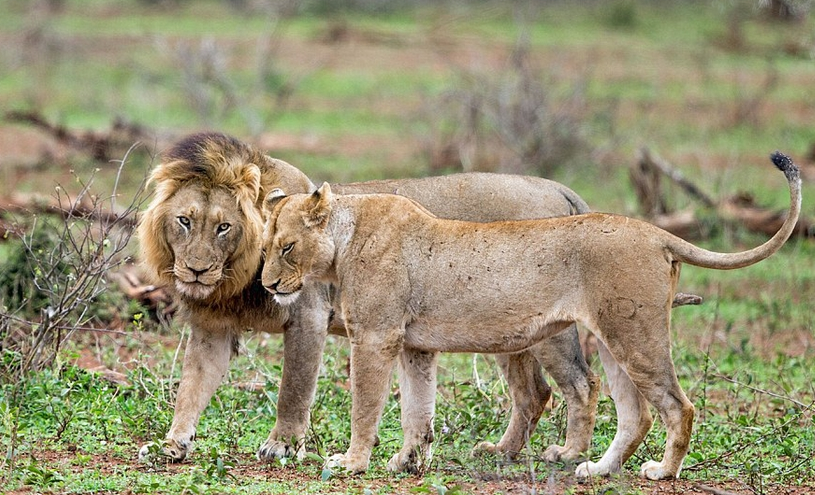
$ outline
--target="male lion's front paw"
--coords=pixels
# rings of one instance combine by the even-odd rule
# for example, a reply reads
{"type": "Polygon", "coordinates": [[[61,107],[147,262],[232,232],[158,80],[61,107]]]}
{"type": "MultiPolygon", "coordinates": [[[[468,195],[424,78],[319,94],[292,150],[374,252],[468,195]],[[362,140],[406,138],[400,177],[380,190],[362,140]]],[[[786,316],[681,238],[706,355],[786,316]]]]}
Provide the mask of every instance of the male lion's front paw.
{"type": "Polygon", "coordinates": [[[257,460],[270,462],[276,459],[289,458],[295,458],[301,461],[306,455],[305,447],[303,442],[298,442],[294,444],[285,442],[280,440],[268,440],[257,450],[257,460]]]}
{"type": "Polygon", "coordinates": [[[679,473],[665,467],[662,462],[648,461],[641,466],[641,470],[640,472],[642,476],[650,480],[661,480],[678,478],[679,473]]]}
{"type": "Polygon", "coordinates": [[[345,454],[334,454],[327,459],[324,465],[324,469],[330,470],[333,475],[352,475],[364,473],[368,467],[368,460],[363,461],[355,460],[345,454]]]}
{"type": "Polygon", "coordinates": [[[138,457],[140,462],[150,462],[155,460],[154,458],[158,455],[168,458],[172,462],[182,462],[191,451],[192,442],[179,442],[172,439],[167,439],[159,444],[152,442],[143,445],[139,450],[138,457]]]}

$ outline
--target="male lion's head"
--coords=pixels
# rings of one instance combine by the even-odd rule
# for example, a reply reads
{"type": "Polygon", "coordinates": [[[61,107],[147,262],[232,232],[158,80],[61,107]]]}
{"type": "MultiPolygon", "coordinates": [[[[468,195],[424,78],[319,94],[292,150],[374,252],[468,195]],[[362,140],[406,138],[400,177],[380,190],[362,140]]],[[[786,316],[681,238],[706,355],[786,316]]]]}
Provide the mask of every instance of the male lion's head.
{"type": "Polygon", "coordinates": [[[150,180],[155,186],[155,198],[142,216],[138,229],[142,259],[147,269],[157,282],[174,288],[183,298],[214,302],[237,294],[250,283],[259,266],[262,228],[261,208],[264,192],[272,187],[290,187],[302,192],[313,190],[313,186],[300,171],[283,162],[269,158],[254,148],[232,137],[214,133],[190,135],[177,143],[163,155],[162,161],[152,172],[150,180]]]}
{"type": "Polygon", "coordinates": [[[306,277],[313,276],[319,278],[327,273],[333,263],[334,253],[334,242],[326,229],[332,208],[332,196],[329,184],[325,183],[313,194],[298,194],[288,197],[281,189],[275,189],[267,195],[264,207],[267,220],[263,235],[263,248],[265,255],[265,262],[261,279],[264,286],[274,297],[279,304],[291,304],[298,298],[306,277]]]}

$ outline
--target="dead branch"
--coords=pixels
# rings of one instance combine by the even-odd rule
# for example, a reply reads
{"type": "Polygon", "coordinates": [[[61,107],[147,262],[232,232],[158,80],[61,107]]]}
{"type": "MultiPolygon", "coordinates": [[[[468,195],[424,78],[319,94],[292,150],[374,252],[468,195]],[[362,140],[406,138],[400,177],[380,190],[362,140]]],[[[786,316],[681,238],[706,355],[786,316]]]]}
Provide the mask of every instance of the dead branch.
{"type": "MultiPolygon", "coordinates": [[[[641,148],[639,153],[638,166],[639,170],[651,170],[653,175],[664,175],[675,183],[689,195],[698,200],[706,207],[716,207],[716,201],[706,194],[694,184],[688,180],[674,167],[669,163],[660,157],[652,154],[648,148],[641,148]]],[[[659,186],[657,178],[657,183],[655,188],[659,186]]],[[[667,208],[662,213],[667,213],[667,208]]]]}
{"type": "MultiPolygon", "coordinates": [[[[714,211],[724,221],[740,225],[750,231],[770,236],[774,235],[780,227],[786,216],[786,211],[771,211],[756,205],[753,197],[747,194],[738,194],[720,201],[715,200],[686,178],[675,167],[646,148],[642,148],[639,152],[637,161],[630,171],[630,179],[637,195],[641,213],[652,223],[684,239],[697,239],[703,236],[701,224],[693,210],[672,212],[663,195],[661,177],[667,178],[693,199],[699,201],[704,207],[714,211]]],[[[793,235],[805,237],[815,237],[815,225],[811,219],[799,218],[793,235]]]]}
{"type": "MultiPolygon", "coordinates": [[[[120,224],[130,227],[135,226],[138,220],[138,215],[131,214],[126,215],[124,210],[117,211],[103,210],[94,206],[92,197],[86,196],[82,197],[77,201],[68,203],[60,202],[58,198],[40,194],[16,193],[8,198],[0,198],[0,211],[18,214],[50,214],[57,215],[63,218],[86,218],[97,221],[110,222],[118,220],[120,224]]],[[[5,229],[15,231],[12,225],[0,224],[0,230],[5,229]]]]}
{"type": "Polygon", "coordinates": [[[127,149],[135,142],[151,143],[156,140],[156,133],[141,125],[116,118],[107,132],[86,131],[78,131],[59,124],[50,123],[41,113],[34,111],[11,111],[4,114],[4,120],[13,123],[29,125],[39,129],[52,136],[59,142],[74,149],[87,154],[97,161],[108,162],[117,158],[121,157],[123,149],[127,149]]]}

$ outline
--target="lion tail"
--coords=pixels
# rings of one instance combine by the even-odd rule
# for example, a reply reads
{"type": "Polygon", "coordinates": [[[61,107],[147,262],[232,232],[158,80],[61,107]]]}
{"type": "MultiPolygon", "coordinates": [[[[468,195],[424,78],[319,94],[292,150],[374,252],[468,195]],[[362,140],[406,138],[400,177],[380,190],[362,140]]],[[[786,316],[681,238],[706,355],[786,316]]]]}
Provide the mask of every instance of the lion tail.
{"type": "Polygon", "coordinates": [[[786,175],[790,192],[790,206],[786,218],[781,227],[767,242],[750,250],[734,253],[721,253],[705,250],[678,238],[673,238],[667,245],[675,260],[706,268],[726,270],[740,268],[754,264],[768,257],[777,251],[783,245],[793,232],[797,223],[801,208],[801,181],[799,169],[788,156],[778,151],[771,154],[770,158],[774,165],[786,175]]]}

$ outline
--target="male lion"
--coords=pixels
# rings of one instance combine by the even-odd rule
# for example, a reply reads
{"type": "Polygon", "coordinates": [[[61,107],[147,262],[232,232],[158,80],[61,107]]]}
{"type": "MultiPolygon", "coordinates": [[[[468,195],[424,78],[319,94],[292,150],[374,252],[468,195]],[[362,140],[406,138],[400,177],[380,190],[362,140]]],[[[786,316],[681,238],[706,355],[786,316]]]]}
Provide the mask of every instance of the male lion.
{"type": "MultiPolygon", "coordinates": [[[[284,366],[277,407],[277,423],[257,453],[260,460],[303,454],[307,427],[331,310],[329,287],[319,283],[306,284],[296,305],[280,307],[260,284],[262,219],[261,208],[265,195],[275,187],[291,192],[313,192],[316,188],[301,171],[282,161],[270,158],[254,148],[223,134],[207,133],[187,136],[167,151],[150,177],[156,194],[138,226],[142,261],[149,275],[174,293],[183,319],[192,329],[185,353],[172,424],[166,436],[164,452],[174,460],[183,460],[190,450],[199,418],[226,374],[241,332],[251,330],[284,334],[284,366]]],[[[498,445],[484,444],[486,449],[512,454],[521,450],[539,418],[551,391],[539,371],[542,364],[562,389],[568,410],[565,446],[552,445],[544,455],[549,459],[576,459],[590,447],[599,383],[584,361],[574,325],[544,346],[496,358],[509,384],[513,407],[509,426],[498,445]]],[[[530,218],[585,213],[589,208],[574,192],[557,183],[539,178],[486,174],[462,174],[443,177],[334,186],[337,192],[397,192],[418,200],[439,216],[477,221],[530,218]]],[[[619,408],[628,408],[638,400],[636,391],[626,376],[611,368],[611,387],[619,408]]],[[[614,444],[628,445],[628,429],[637,427],[620,413],[619,434],[614,444]]],[[[140,458],[148,453],[148,445],[140,449],[140,458]]],[[[345,335],[344,329],[335,327],[332,332],[345,335]]]]}
{"type": "MultiPolygon", "coordinates": [[[[337,287],[339,304],[351,343],[352,424],[348,452],[330,457],[329,464],[358,474],[368,468],[394,362],[399,361],[404,445],[387,465],[392,471],[408,468],[417,461],[417,452],[430,456],[437,352],[507,353],[522,350],[579,322],[594,332],[647,400],[657,409],[667,430],[666,452],[662,462],[646,461],[640,473],[651,480],[678,477],[689,446],[694,410],[678,382],[671,359],[669,326],[671,308],[682,262],[713,269],[736,269],[764,260],[780,248],[794,229],[801,207],[801,183],[798,169],[789,158],[777,152],[771,158],[789,181],[791,208],[780,230],[765,244],[744,252],[725,254],[704,250],[648,223],[621,216],[597,213],[537,220],[478,223],[439,219],[408,198],[394,195],[334,195],[327,183],[314,193],[288,196],[278,189],[266,197],[267,220],[264,236],[265,263],[261,282],[280,304],[293,304],[312,280],[328,281],[337,287]]],[[[642,412],[640,428],[626,433],[638,437],[616,462],[625,463],[650,427],[650,419],[642,412]]],[[[578,477],[608,473],[602,461],[599,465],[587,462],[577,466],[578,477]]]]}

